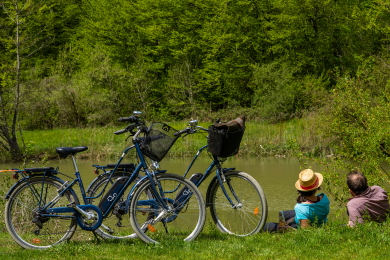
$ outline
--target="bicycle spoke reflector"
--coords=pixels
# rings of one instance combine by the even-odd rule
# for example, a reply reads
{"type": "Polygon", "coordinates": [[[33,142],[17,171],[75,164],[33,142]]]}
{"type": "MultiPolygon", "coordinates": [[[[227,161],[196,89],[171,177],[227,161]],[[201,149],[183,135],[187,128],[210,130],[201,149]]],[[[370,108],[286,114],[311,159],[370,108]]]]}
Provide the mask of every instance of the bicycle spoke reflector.
{"type": "Polygon", "coordinates": [[[259,211],[258,207],[256,207],[254,211],[254,215],[257,216],[259,211]]]}
{"type": "Polygon", "coordinates": [[[32,242],[35,244],[40,244],[41,242],[41,240],[37,238],[33,238],[32,242]]]}
{"type": "Polygon", "coordinates": [[[156,231],[154,227],[150,224],[148,224],[148,229],[152,232],[154,233],[156,231]]]}

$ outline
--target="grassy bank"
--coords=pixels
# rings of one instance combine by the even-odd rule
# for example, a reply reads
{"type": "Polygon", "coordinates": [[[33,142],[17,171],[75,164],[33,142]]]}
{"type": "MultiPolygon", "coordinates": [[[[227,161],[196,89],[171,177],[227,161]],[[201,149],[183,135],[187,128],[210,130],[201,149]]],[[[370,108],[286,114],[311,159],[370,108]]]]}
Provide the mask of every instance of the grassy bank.
{"type": "Polygon", "coordinates": [[[189,243],[177,242],[164,243],[160,245],[146,245],[138,239],[120,242],[106,240],[96,244],[95,238],[89,233],[79,231],[70,242],[44,251],[34,251],[21,249],[6,233],[0,234],[0,259],[112,259],[369,259],[387,259],[390,246],[390,223],[379,225],[374,223],[352,229],[335,222],[321,228],[315,228],[282,234],[267,234],[261,233],[251,236],[241,238],[223,234],[216,230],[214,224],[209,224],[195,241],[189,243]]]}
{"type": "MultiPolygon", "coordinates": [[[[290,140],[296,139],[302,150],[309,154],[318,156],[331,154],[332,152],[327,146],[327,141],[322,138],[318,135],[314,125],[308,118],[304,119],[294,119],[287,122],[283,122],[276,124],[269,124],[262,122],[248,122],[246,125],[247,128],[243,138],[238,156],[287,156],[291,153],[291,149],[288,144],[290,140]]],[[[98,158],[117,156],[121,154],[125,148],[131,144],[131,139],[125,142],[126,136],[125,134],[117,136],[112,133],[126,126],[112,126],[89,128],[60,129],[48,130],[24,131],[24,139],[26,143],[29,158],[45,157],[56,158],[55,147],[72,146],[89,146],[88,151],[81,153],[80,156],[86,158],[98,158]]],[[[198,134],[194,134],[178,140],[167,155],[173,157],[194,155],[199,148],[207,144],[206,138],[202,135],[198,134]]],[[[168,124],[178,130],[180,130],[186,127],[187,122],[174,122],[168,124]]],[[[0,160],[5,161],[10,159],[9,155],[2,150],[0,154],[0,160]]],[[[199,124],[206,127],[211,124],[205,122],[199,124]]]]}

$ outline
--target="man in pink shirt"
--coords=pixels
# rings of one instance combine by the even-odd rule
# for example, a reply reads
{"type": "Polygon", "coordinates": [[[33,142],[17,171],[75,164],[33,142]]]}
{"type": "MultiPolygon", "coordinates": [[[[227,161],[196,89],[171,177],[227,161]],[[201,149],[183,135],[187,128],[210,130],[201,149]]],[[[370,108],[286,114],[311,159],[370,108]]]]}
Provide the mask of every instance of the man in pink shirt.
{"type": "Polygon", "coordinates": [[[378,186],[368,186],[366,177],[356,169],[348,174],[347,179],[347,184],[350,192],[353,197],[349,199],[347,206],[348,213],[349,217],[349,221],[348,225],[352,227],[358,223],[362,224],[366,221],[371,221],[382,222],[386,220],[390,213],[390,207],[388,199],[387,192],[382,188],[378,186]]]}

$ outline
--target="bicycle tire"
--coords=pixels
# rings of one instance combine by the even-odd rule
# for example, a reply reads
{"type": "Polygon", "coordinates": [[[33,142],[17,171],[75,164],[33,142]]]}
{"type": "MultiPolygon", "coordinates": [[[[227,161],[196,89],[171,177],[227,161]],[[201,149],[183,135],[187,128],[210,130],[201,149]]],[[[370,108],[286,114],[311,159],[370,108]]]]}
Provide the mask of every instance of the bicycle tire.
{"type": "MultiPolygon", "coordinates": [[[[170,207],[171,212],[167,214],[159,221],[155,223],[151,223],[164,209],[158,201],[155,209],[151,206],[140,206],[141,201],[148,199],[145,195],[145,190],[152,190],[149,178],[135,190],[130,206],[130,220],[134,230],[140,239],[147,243],[159,243],[165,240],[193,241],[203,229],[206,217],[206,212],[204,200],[198,188],[190,181],[178,175],[164,173],[164,174],[156,176],[158,184],[160,184],[164,194],[165,200],[170,207]],[[181,191],[188,191],[192,193],[190,199],[180,203],[178,202],[182,195],[181,191]]],[[[155,187],[160,190],[158,186],[155,187]]]]}
{"type": "MultiPolygon", "coordinates": [[[[22,247],[28,249],[45,249],[69,240],[73,235],[77,227],[77,223],[75,218],[68,218],[42,217],[35,213],[40,208],[42,208],[58,194],[57,190],[64,184],[58,180],[47,177],[32,177],[26,182],[21,182],[10,195],[5,207],[5,222],[7,230],[16,243],[22,247]],[[34,188],[38,191],[38,195],[41,194],[42,203],[39,203],[37,199],[33,194],[30,187],[34,188]]],[[[51,207],[66,207],[69,203],[73,203],[79,204],[78,198],[68,189],[56,204],[51,207]]],[[[70,216],[74,216],[75,213],[56,213],[56,215],[70,216]]]]}
{"type": "MultiPolygon", "coordinates": [[[[116,211],[114,215],[114,210],[111,211],[108,216],[103,219],[102,226],[95,230],[95,233],[104,239],[130,239],[138,237],[133,230],[130,223],[130,219],[129,215],[125,214],[120,211],[116,211]]],[[[103,175],[87,190],[88,197],[92,197],[98,195],[106,183],[109,179],[109,175],[103,175]]],[[[112,177],[110,183],[106,186],[105,192],[107,192],[111,187],[116,180],[121,177],[129,177],[133,174],[131,173],[116,172],[112,177]]],[[[103,194],[95,199],[89,199],[88,202],[89,203],[97,206],[100,203],[104,196],[103,194]]],[[[125,192],[120,200],[127,199],[128,193],[134,185],[130,185],[127,187],[125,192]]],[[[140,177],[137,177],[133,184],[137,183],[140,179],[140,177]]],[[[118,206],[118,202],[114,207],[114,208],[118,206]]]]}
{"type": "Polygon", "coordinates": [[[226,181],[224,186],[228,195],[233,202],[237,202],[227,183],[230,182],[234,192],[242,204],[234,209],[227,199],[218,181],[211,183],[210,200],[212,200],[208,204],[212,218],[218,229],[222,232],[232,234],[238,236],[246,236],[254,234],[260,231],[266,222],[268,211],[267,203],[265,195],[261,187],[255,179],[247,173],[236,171],[231,171],[224,174],[226,181]]]}

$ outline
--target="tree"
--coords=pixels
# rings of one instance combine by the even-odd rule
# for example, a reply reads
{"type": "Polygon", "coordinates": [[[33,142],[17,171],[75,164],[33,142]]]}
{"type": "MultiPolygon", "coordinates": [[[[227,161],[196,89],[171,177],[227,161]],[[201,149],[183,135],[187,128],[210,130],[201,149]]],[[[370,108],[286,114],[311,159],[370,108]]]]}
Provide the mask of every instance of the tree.
{"type": "Polygon", "coordinates": [[[20,158],[22,154],[18,144],[17,135],[17,125],[24,145],[21,127],[19,123],[19,107],[22,94],[23,71],[26,67],[25,60],[52,42],[54,38],[47,33],[50,21],[49,17],[44,17],[50,7],[45,4],[44,0],[37,1],[31,0],[4,0],[0,2],[1,14],[0,18],[2,31],[1,44],[3,48],[2,53],[7,59],[2,60],[0,84],[0,146],[10,153],[14,159],[20,158]]]}

